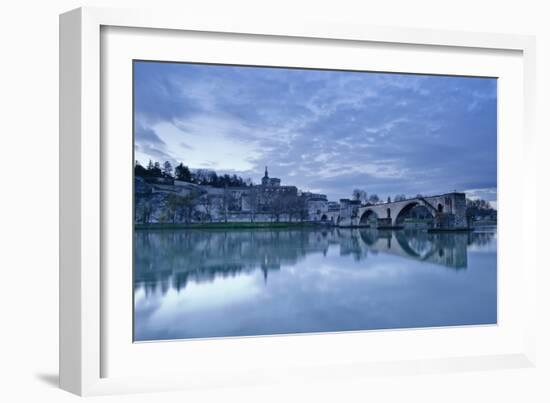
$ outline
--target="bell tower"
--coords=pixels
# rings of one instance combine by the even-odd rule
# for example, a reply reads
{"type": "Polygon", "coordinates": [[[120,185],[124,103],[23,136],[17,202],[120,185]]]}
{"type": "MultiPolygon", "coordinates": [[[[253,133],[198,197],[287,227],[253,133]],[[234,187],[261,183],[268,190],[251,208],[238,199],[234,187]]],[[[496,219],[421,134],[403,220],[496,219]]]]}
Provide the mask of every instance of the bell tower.
{"type": "Polygon", "coordinates": [[[265,166],[265,170],[264,177],[262,179],[262,185],[264,186],[268,186],[270,183],[268,174],[268,170],[267,166],[265,166]]]}

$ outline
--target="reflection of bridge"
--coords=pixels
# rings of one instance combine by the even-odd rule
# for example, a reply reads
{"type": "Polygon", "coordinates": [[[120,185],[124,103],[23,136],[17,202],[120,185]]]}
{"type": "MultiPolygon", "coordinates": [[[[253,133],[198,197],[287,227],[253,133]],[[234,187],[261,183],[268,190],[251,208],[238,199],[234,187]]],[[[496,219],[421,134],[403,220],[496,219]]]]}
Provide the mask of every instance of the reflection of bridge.
{"type": "Polygon", "coordinates": [[[328,212],[327,219],[337,226],[344,227],[398,228],[402,227],[403,219],[415,208],[421,206],[432,216],[433,228],[457,230],[467,229],[466,208],[466,201],[465,194],[456,192],[435,196],[419,197],[393,202],[371,205],[358,205],[344,199],[339,211],[328,212]]]}
{"type": "Polygon", "coordinates": [[[368,229],[358,229],[357,231],[364,247],[369,251],[374,251],[432,263],[458,269],[467,267],[467,249],[469,233],[429,233],[421,231],[399,231],[368,229]]]}

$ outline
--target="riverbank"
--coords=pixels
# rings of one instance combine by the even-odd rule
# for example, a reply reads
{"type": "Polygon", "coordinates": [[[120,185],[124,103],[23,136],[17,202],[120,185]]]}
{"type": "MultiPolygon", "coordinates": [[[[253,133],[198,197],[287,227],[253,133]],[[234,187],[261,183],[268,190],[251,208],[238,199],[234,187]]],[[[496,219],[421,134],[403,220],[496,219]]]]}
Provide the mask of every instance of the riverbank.
{"type": "Polygon", "coordinates": [[[480,221],[475,221],[472,223],[473,227],[482,227],[493,226],[497,226],[497,221],[495,220],[478,220],[480,221]]]}
{"type": "Polygon", "coordinates": [[[226,222],[216,222],[214,223],[202,223],[188,224],[166,223],[136,224],[133,226],[137,230],[161,230],[165,229],[169,230],[180,229],[243,229],[272,228],[294,228],[315,227],[320,225],[309,222],[226,222]]]}

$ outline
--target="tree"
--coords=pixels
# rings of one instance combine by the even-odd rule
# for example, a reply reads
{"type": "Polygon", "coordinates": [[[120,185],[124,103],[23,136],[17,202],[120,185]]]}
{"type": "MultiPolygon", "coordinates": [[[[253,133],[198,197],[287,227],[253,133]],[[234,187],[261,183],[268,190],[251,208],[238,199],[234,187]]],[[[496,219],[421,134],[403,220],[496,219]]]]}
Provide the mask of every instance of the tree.
{"type": "Polygon", "coordinates": [[[271,210],[270,212],[272,216],[273,219],[275,219],[275,222],[279,222],[281,214],[284,212],[285,208],[285,202],[283,198],[280,194],[276,194],[271,198],[270,203],[271,210]]]}
{"type": "Polygon", "coordinates": [[[173,171],[172,165],[169,161],[165,161],[163,167],[163,172],[162,170],[163,175],[168,177],[172,177],[172,169],[173,171]]]}
{"type": "Polygon", "coordinates": [[[251,222],[254,222],[259,209],[260,203],[260,198],[257,190],[255,189],[251,189],[248,193],[248,201],[250,214],[250,218],[251,222]]]}
{"type": "Polygon", "coordinates": [[[298,197],[295,195],[286,195],[282,196],[283,212],[288,214],[289,223],[293,221],[293,217],[301,218],[303,214],[301,210],[305,208],[307,209],[307,205],[303,200],[302,202],[303,197],[298,197]]]}
{"type": "Polygon", "coordinates": [[[188,167],[180,163],[175,169],[175,178],[178,180],[187,182],[191,182],[192,180],[192,176],[190,171],[188,167]]]}
{"type": "Polygon", "coordinates": [[[231,179],[229,175],[228,174],[224,174],[224,175],[220,177],[222,187],[225,187],[230,186],[231,179]]]}
{"type": "Polygon", "coordinates": [[[162,177],[162,171],[160,167],[160,163],[158,162],[154,162],[153,164],[150,160],[148,167],[148,176],[151,177],[162,177]]]}
{"type": "Polygon", "coordinates": [[[203,196],[202,201],[206,214],[206,218],[210,221],[212,221],[212,210],[214,206],[215,196],[212,195],[208,193],[207,193],[203,196]]]}
{"type": "Polygon", "coordinates": [[[235,174],[231,175],[227,174],[222,175],[218,175],[215,171],[207,169],[197,169],[194,173],[186,166],[181,163],[174,168],[169,161],[164,162],[161,167],[160,163],[149,160],[147,168],[142,167],[136,160],[135,171],[136,176],[147,177],[152,178],[156,177],[163,178],[174,178],[177,180],[203,185],[209,185],[215,187],[222,188],[227,186],[232,187],[238,187],[253,186],[253,182],[249,179],[245,180],[241,177],[235,174]]]}
{"type": "Polygon", "coordinates": [[[495,209],[493,209],[490,203],[485,200],[481,199],[476,199],[474,200],[470,199],[466,199],[466,213],[467,217],[473,217],[477,216],[481,217],[485,217],[493,215],[495,213],[495,209]]]}
{"type": "Polygon", "coordinates": [[[301,196],[297,198],[296,205],[297,210],[300,221],[303,221],[308,218],[309,213],[308,211],[307,198],[303,196],[301,196]]]}
{"type": "Polygon", "coordinates": [[[183,220],[186,223],[190,223],[192,217],[192,213],[196,205],[197,194],[192,192],[186,196],[182,196],[172,193],[168,195],[166,201],[166,205],[173,223],[179,222],[183,220]]]}
{"type": "Polygon", "coordinates": [[[367,194],[364,190],[358,189],[354,189],[352,193],[352,199],[357,201],[361,201],[362,202],[367,200],[367,194]]]}
{"type": "Polygon", "coordinates": [[[150,200],[145,200],[141,203],[140,203],[136,209],[136,217],[137,221],[146,224],[150,222],[151,215],[153,210],[150,200]]]}
{"type": "Polygon", "coordinates": [[[137,161],[136,160],[135,169],[135,174],[136,176],[145,177],[162,177],[163,175],[158,162],[153,163],[150,159],[147,166],[147,168],[145,168],[137,161]]]}
{"type": "Polygon", "coordinates": [[[467,198],[466,203],[467,208],[471,208],[481,210],[488,210],[492,209],[490,203],[483,199],[479,199],[471,200],[473,199],[468,199],[467,198]]]}
{"type": "Polygon", "coordinates": [[[224,223],[228,221],[228,216],[233,197],[232,196],[231,192],[227,189],[227,186],[226,186],[223,193],[222,200],[222,211],[224,219],[224,223]]]}
{"type": "Polygon", "coordinates": [[[406,200],[406,195],[402,194],[397,194],[394,198],[394,202],[406,200]]]}
{"type": "Polygon", "coordinates": [[[380,200],[377,194],[372,194],[368,199],[372,204],[376,204],[379,203],[380,200]]]}
{"type": "Polygon", "coordinates": [[[212,172],[209,172],[207,179],[209,185],[213,186],[217,186],[218,181],[218,176],[216,172],[214,171],[210,171],[212,172]]]}
{"type": "Polygon", "coordinates": [[[148,172],[147,171],[146,167],[145,169],[136,159],[135,164],[134,172],[135,176],[140,177],[146,177],[148,172]]]}

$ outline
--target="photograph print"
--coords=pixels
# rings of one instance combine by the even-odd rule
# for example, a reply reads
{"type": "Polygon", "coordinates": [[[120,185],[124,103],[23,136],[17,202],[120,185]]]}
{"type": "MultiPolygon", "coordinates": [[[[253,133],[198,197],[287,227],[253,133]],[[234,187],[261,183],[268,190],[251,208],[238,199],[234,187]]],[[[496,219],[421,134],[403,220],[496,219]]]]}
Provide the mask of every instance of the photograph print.
{"type": "Polygon", "coordinates": [[[456,326],[497,324],[497,78],[357,71],[225,65],[134,60],[133,65],[134,188],[133,274],[134,342],[456,326]]]}

